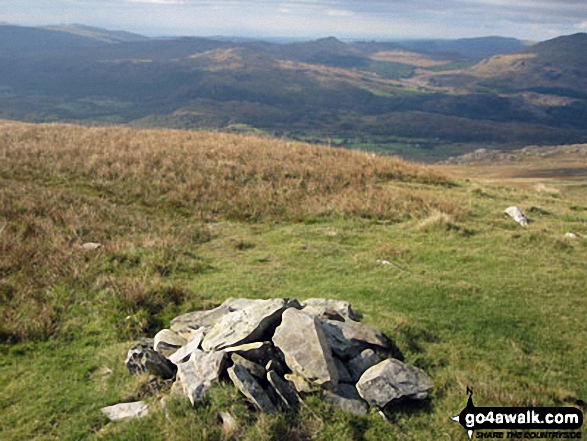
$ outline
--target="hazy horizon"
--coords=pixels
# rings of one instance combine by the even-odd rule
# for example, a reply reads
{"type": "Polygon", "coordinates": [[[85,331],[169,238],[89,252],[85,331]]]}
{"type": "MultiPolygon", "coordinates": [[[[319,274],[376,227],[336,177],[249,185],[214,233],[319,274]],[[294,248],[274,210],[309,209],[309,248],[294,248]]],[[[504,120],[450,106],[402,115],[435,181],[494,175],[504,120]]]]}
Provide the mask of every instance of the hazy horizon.
{"type": "Polygon", "coordinates": [[[526,0],[514,2],[503,0],[451,0],[441,3],[431,0],[420,0],[408,2],[401,0],[374,0],[357,2],[353,0],[289,0],[278,2],[263,0],[248,1],[238,0],[219,0],[212,2],[205,0],[46,0],[41,4],[36,0],[4,0],[0,6],[0,21],[15,25],[34,26],[80,23],[85,25],[139,33],[149,37],[200,36],[227,36],[257,38],[318,38],[332,36],[342,39],[420,39],[435,38],[446,39],[491,36],[513,37],[524,40],[546,40],[557,36],[587,31],[587,10],[583,0],[561,0],[554,2],[539,0],[526,0]]]}

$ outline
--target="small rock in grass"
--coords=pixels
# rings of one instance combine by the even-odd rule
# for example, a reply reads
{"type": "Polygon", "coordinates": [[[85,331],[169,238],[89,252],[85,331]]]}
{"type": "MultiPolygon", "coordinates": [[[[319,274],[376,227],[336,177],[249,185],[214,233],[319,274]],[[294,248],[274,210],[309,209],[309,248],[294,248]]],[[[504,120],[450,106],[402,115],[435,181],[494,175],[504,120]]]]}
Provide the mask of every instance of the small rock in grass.
{"type": "Polygon", "coordinates": [[[105,407],[101,409],[102,413],[108,417],[112,421],[116,421],[126,419],[140,418],[146,416],[148,413],[148,408],[146,404],[142,400],[137,402],[127,403],[121,403],[116,405],[105,407]]]}

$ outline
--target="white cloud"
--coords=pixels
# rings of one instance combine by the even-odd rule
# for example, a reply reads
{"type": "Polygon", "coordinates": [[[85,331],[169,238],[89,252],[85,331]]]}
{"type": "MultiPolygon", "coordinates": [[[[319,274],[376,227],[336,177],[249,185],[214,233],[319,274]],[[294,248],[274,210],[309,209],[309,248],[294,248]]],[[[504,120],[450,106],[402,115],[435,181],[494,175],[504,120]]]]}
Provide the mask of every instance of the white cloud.
{"type": "Polygon", "coordinates": [[[576,28],[580,30],[584,30],[587,31],[587,21],[585,21],[580,23],[579,23],[575,25],[575,29],[576,28]]]}
{"type": "Polygon", "coordinates": [[[169,5],[177,5],[185,4],[189,3],[185,0],[126,0],[130,3],[148,4],[169,5]]]}
{"type": "Polygon", "coordinates": [[[345,10],[335,9],[331,9],[327,11],[327,15],[329,16],[338,17],[349,17],[354,15],[353,11],[345,10]]]}

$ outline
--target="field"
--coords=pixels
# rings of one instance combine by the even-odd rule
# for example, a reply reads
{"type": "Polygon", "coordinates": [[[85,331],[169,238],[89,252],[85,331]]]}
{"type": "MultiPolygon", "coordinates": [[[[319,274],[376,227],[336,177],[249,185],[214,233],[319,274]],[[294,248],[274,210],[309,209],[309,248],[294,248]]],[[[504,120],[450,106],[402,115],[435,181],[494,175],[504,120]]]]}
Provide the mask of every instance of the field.
{"type": "MultiPolygon", "coordinates": [[[[0,121],[0,439],[136,439],[147,440],[230,439],[218,423],[217,411],[229,411],[240,423],[234,439],[412,440],[467,439],[463,428],[449,420],[466,405],[466,386],[473,388],[477,406],[576,406],[585,410],[587,347],[587,197],[585,176],[534,177],[531,185],[515,186],[505,171],[493,182],[478,168],[463,165],[427,167],[365,153],[248,136],[181,131],[26,124],[0,121]],[[163,392],[155,393],[146,376],[131,377],[123,364],[126,352],[137,338],[152,335],[180,313],[216,305],[229,297],[325,297],[349,300],[366,322],[380,328],[395,342],[405,360],[426,370],[436,382],[431,398],[420,406],[404,402],[389,411],[390,425],[375,414],[360,419],[327,407],[318,396],[307,396],[308,407],[297,414],[261,415],[251,411],[239,393],[227,386],[215,387],[201,406],[194,410],[186,400],[173,399],[161,410],[160,401],[168,384],[159,384],[163,392]],[[151,416],[135,421],[109,424],[99,408],[139,397],[152,404],[151,416]],[[533,221],[525,230],[502,213],[509,205],[518,205],[533,221]],[[97,251],[84,251],[80,245],[90,241],[103,244],[97,251]],[[568,231],[584,236],[573,240],[564,237],[568,231]]],[[[550,168],[570,168],[553,160],[550,168]]]]}

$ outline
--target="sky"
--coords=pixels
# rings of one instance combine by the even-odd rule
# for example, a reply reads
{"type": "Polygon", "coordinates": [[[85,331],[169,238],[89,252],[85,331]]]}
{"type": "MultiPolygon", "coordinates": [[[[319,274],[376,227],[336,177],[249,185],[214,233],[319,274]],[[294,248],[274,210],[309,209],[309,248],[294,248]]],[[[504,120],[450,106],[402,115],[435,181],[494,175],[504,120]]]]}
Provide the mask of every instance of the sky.
{"type": "Polygon", "coordinates": [[[213,36],[218,35],[252,37],[300,37],[317,38],[330,36],[353,39],[459,38],[498,35],[529,40],[545,40],[557,36],[587,31],[587,0],[361,0],[82,0],[0,0],[0,22],[24,25],[39,25],[76,23],[141,33],[150,36],[213,36]]]}

